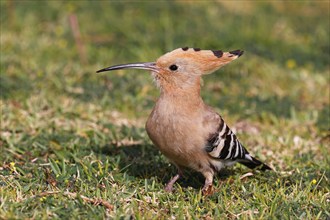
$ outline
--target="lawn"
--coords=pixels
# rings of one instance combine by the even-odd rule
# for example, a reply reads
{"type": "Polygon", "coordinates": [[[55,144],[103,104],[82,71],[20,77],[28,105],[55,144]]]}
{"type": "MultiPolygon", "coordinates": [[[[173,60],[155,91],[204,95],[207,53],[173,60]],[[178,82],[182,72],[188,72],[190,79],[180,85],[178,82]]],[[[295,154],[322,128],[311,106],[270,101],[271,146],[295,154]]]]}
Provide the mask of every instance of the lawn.
{"type": "Polygon", "coordinates": [[[330,38],[330,1],[237,1],[233,3],[226,1],[129,1],[125,2],[97,1],[2,1],[0,3],[1,9],[0,101],[1,113],[0,148],[0,219],[256,219],[330,219],[330,213],[330,38]],[[244,50],[244,56],[203,79],[202,95],[206,103],[214,107],[236,133],[249,152],[272,167],[272,172],[253,171],[239,165],[222,171],[215,179],[215,193],[207,197],[202,196],[203,176],[187,169],[183,178],[177,182],[174,193],[166,193],[163,189],[166,183],[177,171],[152,144],[145,131],[144,124],[159,94],[149,73],[141,70],[130,70],[96,74],[96,70],[115,64],[153,61],[166,52],[185,46],[207,49],[244,50]]]}

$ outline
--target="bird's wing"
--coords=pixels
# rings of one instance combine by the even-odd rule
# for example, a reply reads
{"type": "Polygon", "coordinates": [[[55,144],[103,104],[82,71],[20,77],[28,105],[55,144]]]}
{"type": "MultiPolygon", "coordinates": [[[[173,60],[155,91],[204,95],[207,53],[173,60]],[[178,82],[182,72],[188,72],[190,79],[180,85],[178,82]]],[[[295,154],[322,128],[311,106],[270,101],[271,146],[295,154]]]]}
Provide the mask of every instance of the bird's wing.
{"type": "Polygon", "coordinates": [[[207,145],[205,149],[212,158],[217,159],[236,161],[252,169],[258,167],[262,170],[271,169],[270,167],[256,159],[252,157],[246,149],[240,142],[235,135],[224,121],[220,115],[220,121],[218,125],[218,129],[213,133],[211,133],[207,142],[207,145]]]}

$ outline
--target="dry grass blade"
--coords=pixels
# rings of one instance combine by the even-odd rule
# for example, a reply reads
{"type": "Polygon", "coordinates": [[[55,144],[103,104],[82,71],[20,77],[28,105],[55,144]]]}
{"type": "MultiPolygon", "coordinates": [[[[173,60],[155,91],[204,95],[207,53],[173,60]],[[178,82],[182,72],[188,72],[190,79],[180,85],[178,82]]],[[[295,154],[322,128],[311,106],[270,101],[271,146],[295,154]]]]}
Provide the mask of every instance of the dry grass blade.
{"type": "MultiPolygon", "coordinates": [[[[80,198],[84,201],[90,203],[94,205],[101,205],[105,207],[110,211],[112,211],[114,207],[114,206],[107,201],[103,199],[97,198],[92,198],[94,199],[75,193],[70,192],[66,191],[68,192],[63,192],[62,195],[75,199],[80,198]]],[[[46,192],[39,193],[39,194],[32,197],[29,198],[31,198],[48,196],[49,195],[59,194],[62,192],[58,191],[44,191],[46,192]]]]}

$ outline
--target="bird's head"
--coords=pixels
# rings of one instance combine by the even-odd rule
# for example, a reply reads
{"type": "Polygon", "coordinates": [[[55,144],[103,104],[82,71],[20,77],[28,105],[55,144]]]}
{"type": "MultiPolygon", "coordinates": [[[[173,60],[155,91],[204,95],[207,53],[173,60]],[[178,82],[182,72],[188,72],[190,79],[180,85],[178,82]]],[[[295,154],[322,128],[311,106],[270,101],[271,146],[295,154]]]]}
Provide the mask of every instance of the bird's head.
{"type": "Polygon", "coordinates": [[[200,76],[211,73],[217,70],[223,66],[239,57],[243,54],[244,51],[238,50],[227,52],[223,52],[220,50],[201,50],[198,48],[190,48],[186,47],[184,48],[179,48],[165,54],[159,58],[158,58],[156,62],[138,63],[124,64],[112,66],[96,71],[99,72],[130,68],[150,70],[155,78],[158,85],[163,89],[187,89],[195,86],[200,83],[200,76]]]}

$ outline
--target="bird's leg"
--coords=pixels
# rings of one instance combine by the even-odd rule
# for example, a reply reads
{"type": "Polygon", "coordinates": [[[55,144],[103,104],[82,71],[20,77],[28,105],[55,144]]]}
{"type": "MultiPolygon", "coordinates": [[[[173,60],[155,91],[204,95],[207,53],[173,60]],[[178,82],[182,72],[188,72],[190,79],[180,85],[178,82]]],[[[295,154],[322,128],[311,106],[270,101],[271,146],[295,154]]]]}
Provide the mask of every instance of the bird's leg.
{"type": "Polygon", "coordinates": [[[173,190],[173,185],[180,177],[179,173],[178,175],[177,173],[166,185],[165,190],[167,192],[172,192],[173,190]]]}
{"type": "Polygon", "coordinates": [[[203,174],[205,178],[205,182],[204,186],[202,190],[204,196],[211,195],[214,193],[213,184],[213,177],[214,173],[210,171],[211,172],[207,172],[203,173],[203,174]]]}
{"type": "Polygon", "coordinates": [[[176,181],[182,176],[182,172],[180,168],[178,167],[177,166],[178,170],[178,174],[177,174],[172,178],[171,179],[166,185],[165,187],[165,191],[168,192],[172,192],[173,190],[173,186],[176,181]]]}

